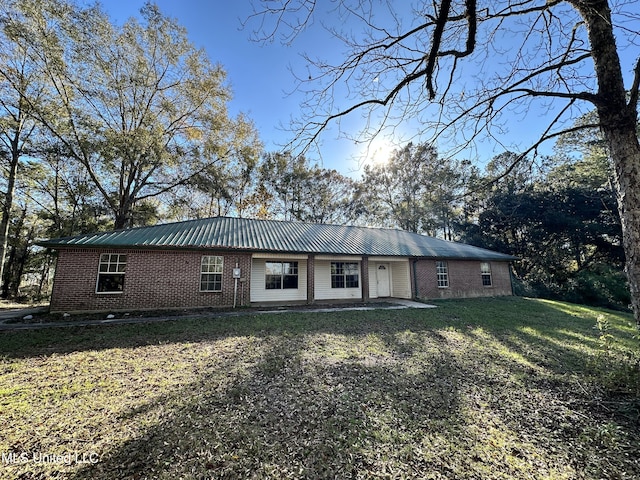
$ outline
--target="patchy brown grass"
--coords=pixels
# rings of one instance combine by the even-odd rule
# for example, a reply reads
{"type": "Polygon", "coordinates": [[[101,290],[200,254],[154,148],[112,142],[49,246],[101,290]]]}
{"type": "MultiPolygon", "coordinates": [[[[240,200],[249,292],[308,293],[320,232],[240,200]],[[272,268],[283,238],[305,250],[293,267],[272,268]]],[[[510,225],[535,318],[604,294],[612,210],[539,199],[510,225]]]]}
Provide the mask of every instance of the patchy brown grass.
{"type": "Polygon", "coordinates": [[[437,309],[330,313],[299,313],[173,321],[159,324],[83,327],[0,333],[0,410],[2,414],[0,477],[5,478],[294,478],[640,478],[640,436],[636,330],[629,315],[560,303],[511,298],[439,302],[437,309]]]}

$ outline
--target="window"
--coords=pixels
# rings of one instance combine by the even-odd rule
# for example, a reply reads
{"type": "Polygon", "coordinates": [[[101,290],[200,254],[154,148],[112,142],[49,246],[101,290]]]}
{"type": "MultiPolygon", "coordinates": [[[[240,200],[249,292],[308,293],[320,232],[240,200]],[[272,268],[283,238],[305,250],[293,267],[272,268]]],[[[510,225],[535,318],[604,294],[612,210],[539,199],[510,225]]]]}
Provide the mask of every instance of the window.
{"type": "Polygon", "coordinates": [[[201,262],[200,291],[207,292],[218,292],[222,291],[223,256],[203,256],[201,262]]]}
{"type": "Polygon", "coordinates": [[[266,262],[265,267],[265,289],[298,289],[298,262],[266,262]]]}
{"type": "Polygon", "coordinates": [[[441,261],[437,261],[436,264],[437,282],[438,288],[445,288],[449,287],[448,273],[448,269],[447,262],[441,261]]]}
{"type": "Polygon", "coordinates": [[[127,254],[101,254],[99,264],[99,269],[96,287],[96,293],[122,293],[124,288],[124,282],[127,259],[127,254]]]}
{"type": "Polygon", "coordinates": [[[358,263],[338,262],[331,262],[331,288],[359,288],[359,270],[358,263]]]}
{"type": "Polygon", "coordinates": [[[492,286],[491,265],[487,262],[482,262],[481,265],[482,285],[485,286],[492,286]]]}

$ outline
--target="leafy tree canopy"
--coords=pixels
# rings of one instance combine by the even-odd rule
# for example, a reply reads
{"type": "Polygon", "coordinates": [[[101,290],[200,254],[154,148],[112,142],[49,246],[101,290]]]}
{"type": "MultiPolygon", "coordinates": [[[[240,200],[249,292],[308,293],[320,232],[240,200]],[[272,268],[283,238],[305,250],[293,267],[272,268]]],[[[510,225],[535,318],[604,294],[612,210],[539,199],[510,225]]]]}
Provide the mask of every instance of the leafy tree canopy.
{"type": "Polygon", "coordinates": [[[260,144],[250,121],[242,115],[234,119],[229,116],[226,107],[231,95],[223,68],[212,63],[204,51],[196,49],[188,40],[186,31],[173,20],[163,15],[154,4],[146,4],[141,11],[141,21],[130,19],[121,26],[113,25],[98,4],[87,8],[61,0],[28,0],[24,2],[12,2],[5,20],[21,33],[20,39],[33,45],[34,57],[50,92],[50,99],[61,113],[53,118],[46,109],[38,111],[38,118],[60,145],[60,151],[86,171],[112,213],[116,228],[132,225],[132,211],[136,204],[163,194],[215,165],[231,161],[238,156],[258,156],[260,144]]]}

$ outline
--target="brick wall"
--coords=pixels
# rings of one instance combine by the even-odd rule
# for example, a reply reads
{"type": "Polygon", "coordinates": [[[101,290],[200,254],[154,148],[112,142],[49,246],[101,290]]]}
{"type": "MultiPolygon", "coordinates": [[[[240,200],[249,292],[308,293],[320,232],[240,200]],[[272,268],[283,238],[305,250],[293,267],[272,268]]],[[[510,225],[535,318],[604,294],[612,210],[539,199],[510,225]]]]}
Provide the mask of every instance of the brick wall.
{"type": "Polygon", "coordinates": [[[58,253],[58,258],[51,302],[51,312],[92,311],[114,311],[184,307],[232,306],[234,302],[234,281],[232,271],[237,262],[242,271],[242,277],[247,281],[238,283],[237,305],[245,304],[249,305],[249,281],[252,255],[213,251],[112,250],[85,249],[61,249],[58,253]],[[114,253],[127,254],[127,263],[123,293],[95,293],[99,261],[101,253],[114,253]],[[224,260],[222,286],[222,292],[200,292],[200,277],[201,259],[203,255],[222,255],[224,260]]]}
{"type": "MultiPolygon", "coordinates": [[[[59,250],[51,302],[51,312],[97,311],[110,311],[217,306],[232,306],[234,302],[234,281],[232,271],[237,261],[242,271],[243,282],[238,282],[237,306],[250,304],[251,254],[211,251],[108,250],[77,248],[59,250]],[[127,254],[127,262],[124,291],[120,293],[109,293],[99,294],[95,292],[100,257],[101,253],[116,253],[127,254]],[[224,257],[222,292],[200,292],[200,267],[202,255],[220,255],[224,257]]],[[[483,286],[479,261],[448,261],[449,288],[438,288],[435,259],[425,260],[415,262],[415,281],[418,299],[512,295],[509,262],[490,262],[492,275],[492,286],[483,286]]],[[[314,259],[309,259],[308,289],[313,293],[314,259]]],[[[366,261],[362,263],[362,282],[368,284],[366,261]]],[[[312,294],[309,299],[314,302],[312,294]]]]}
{"type": "Polygon", "coordinates": [[[481,271],[481,261],[469,261],[451,260],[447,261],[449,282],[449,287],[439,288],[437,283],[436,268],[436,261],[432,259],[418,260],[415,264],[415,283],[417,288],[416,297],[425,299],[444,298],[457,298],[512,295],[510,271],[508,262],[489,262],[491,266],[492,286],[483,286],[481,271]]]}
{"type": "Polygon", "coordinates": [[[308,255],[307,264],[307,303],[311,304],[315,303],[315,255],[308,255]]]}
{"type": "Polygon", "coordinates": [[[370,299],[369,266],[369,257],[363,257],[361,263],[362,292],[362,298],[365,302],[370,299]]]}

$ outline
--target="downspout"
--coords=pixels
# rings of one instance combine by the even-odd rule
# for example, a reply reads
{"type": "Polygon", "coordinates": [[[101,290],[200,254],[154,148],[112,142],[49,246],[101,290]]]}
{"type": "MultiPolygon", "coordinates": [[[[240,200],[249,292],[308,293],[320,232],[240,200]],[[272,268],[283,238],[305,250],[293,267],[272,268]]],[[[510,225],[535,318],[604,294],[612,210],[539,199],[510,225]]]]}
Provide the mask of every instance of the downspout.
{"type": "Polygon", "coordinates": [[[413,263],[412,267],[413,287],[413,295],[412,295],[414,300],[418,300],[419,299],[418,294],[418,286],[417,282],[416,265],[418,260],[414,259],[412,263],[413,263]]]}
{"type": "MultiPolygon", "coordinates": [[[[234,294],[233,307],[235,310],[237,302],[238,282],[238,277],[234,275],[234,294]]],[[[238,269],[239,265],[237,261],[234,268],[238,269]]]]}
{"type": "Polygon", "coordinates": [[[512,262],[509,262],[509,273],[510,281],[511,295],[514,296],[515,296],[514,290],[513,273],[512,262]]]}

